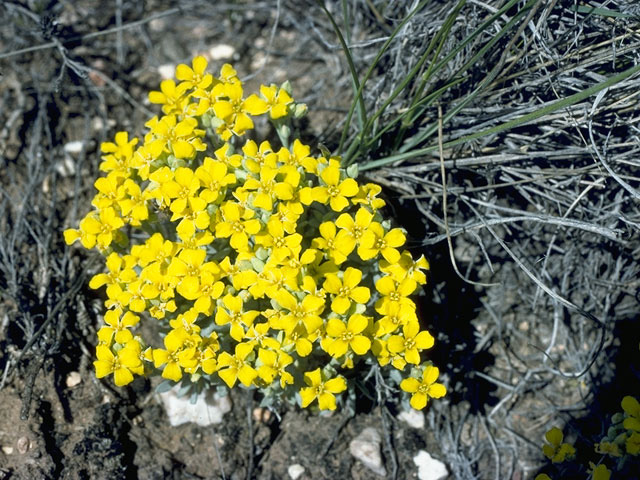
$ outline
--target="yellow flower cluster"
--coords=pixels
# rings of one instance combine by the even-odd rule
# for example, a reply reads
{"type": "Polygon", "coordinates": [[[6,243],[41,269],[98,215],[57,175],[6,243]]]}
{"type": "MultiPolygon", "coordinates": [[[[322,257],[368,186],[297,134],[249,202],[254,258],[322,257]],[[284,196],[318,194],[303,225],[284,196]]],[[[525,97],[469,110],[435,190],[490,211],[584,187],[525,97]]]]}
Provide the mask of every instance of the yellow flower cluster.
{"type": "Polygon", "coordinates": [[[95,181],[94,209],[74,228],[64,232],[68,245],[78,240],[86,248],[96,247],[105,254],[107,271],[92,278],[91,288],[106,287],[105,325],[99,330],[95,366],[98,378],[113,374],[117,386],[127,385],[137,376],[159,369],[164,379],[215,384],[254,386],[298,401],[304,408],[317,400],[320,409],[336,409],[336,395],[348,389],[346,380],[337,370],[351,371],[361,360],[402,370],[410,363],[414,376],[404,379],[401,388],[412,395],[413,408],[424,408],[428,398],[445,395],[445,387],[436,382],[439,370],[421,359],[421,352],[432,347],[435,339],[420,327],[411,295],[426,279],[427,261],[422,257],[416,260],[404,249],[405,233],[384,221],[379,211],[384,205],[378,184],[360,184],[345,173],[338,157],[312,156],[309,148],[298,140],[276,149],[268,142],[242,141],[241,137],[254,127],[253,117],[266,114],[279,127],[305,106],[295,103],[286,87],[260,86],[260,94],[244,95],[242,83],[231,65],[223,65],[219,78],[206,73],[207,61],[197,56],[190,65],[178,65],[175,80],[166,80],[148,98],[161,106],[164,114],[145,123],[149,130],[140,146],[124,132],[117,133],[114,142],[102,144],[103,160],[99,168],[107,175],[95,181]],[[135,331],[141,320],[156,319],[164,330],[164,346],[151,348],[135,331]]]}
{"type": "MultiPolygon", "coordinates": [[[[607,434],[600,442],[595,444],[595,452],[602,455],[601,462],[606,457],[619,459],[618,465],[624,465],[625,461],[632,457],[637,457],[640,452],[640,402],[634,397],[626,395],[620,403],[624,413],[616,413],[612,419],[612,424],[607,434]]],[[[575,448],[571,445],[563,442],[563,433],[559,428],[554,427],[544,434],[548,444],[542,445],[543,454],[554,463],[560,463],[572,459],[575,455],[575,448]]],[[[609,480],[612,472],[604,463],[595,464],[589,461],[590,480],[609,480]]],[[[546,474],[538,474],[534,480],[551,480],[550,476],[546,474]]]]}

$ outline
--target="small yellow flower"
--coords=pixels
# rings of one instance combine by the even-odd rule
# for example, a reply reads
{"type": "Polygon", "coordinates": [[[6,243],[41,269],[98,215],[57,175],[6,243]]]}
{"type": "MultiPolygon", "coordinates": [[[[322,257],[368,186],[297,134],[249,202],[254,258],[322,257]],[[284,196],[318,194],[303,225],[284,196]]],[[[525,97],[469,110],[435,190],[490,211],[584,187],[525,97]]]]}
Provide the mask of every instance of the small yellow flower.
{"type": "Polygon", "coordinates": [[[262,85],[260,87],[260,92],[264,100],[258,98],[255,100],[256,104],[256,109],[262,113],[269,111],[271,119],[276,119],[281,118],[287,115],[288,111],[287,105],[288,105],[294,101],[285,90],[279,88],[275,85],[268,86],[262,85]]]}
{"type": "Polygon", "coordinates": [[[446,388],[441,384],[436,382],[439,375],[439,368],[429,365],[423,370],[422,379],[411,377],[405,379],[400,383],[400,388],[404,391],[412,394],[410,401],[411,406],[417,410],[423,409],[427,404],[428,398],[440,398],[446,394],[446,388]]]}
{"type": "Polygon", "coordinates": [[[332,311],[341,315],[347,312],[351,305],[351,301],[361,304],[366,304],[370,297],[370,292],[368,288],[363,286],[358,286],[362,278],[362,271],[349,266],[344,272],[342,280],[335,274],[327,274],[323,287],[326,292],[332,294],[333,298],[331,306],[332,311]]]}
{"type": "Polygon", "coordinates": [[[640,433],[636,432],[632,432],[625,441],[625,445],[626,453],[633,456],[637,456],[640,452],[640,433]]]}
{"type": "Polygon", "coordinates": [[[245,336],[245,327],[249,328],[260,313],[256,310],[252,310],[245,312],[243,309],[243,300],[239,297],[228,294],[223,297],[222,302],[226,308],[218,308],[215,317],[215,321],[217,325],[223,325],[230,324],[230,336],[238,342],[242,342],[245,336]]]}
{"type": "Polygon", "coordinates": [[[244,386],[249,387],[257,376],[257,371],[250,365],[249,357],[253,352],[253,345],[249,343],[240,343],[235,346],[235,353],[233,356],[226,352],[222,352],[218,357],[218,374],[222,380],[226,383],[229,388],[233,387],[238,379],[244,386]]]}
{"type": "Polygon", "coordinates": [[[151,91],[148,96],[150,102],[154,104],[158,104],[162,105],[162,110],[166,115],[175,114],[181,114],[184,110],[188,99],[185,93],[189,87],[185,82],[177,86],[174,80],[168,79],[161,82],[160,87],[160,91],[151,91]]]}
{"type": "Polygon", "coordinates": [[[624,420],[623,425],[625,429],[630,430],[637,432],[640,432],[640,402],[635,398],[631,396],[625,396],[622,401],[621,404],[622,407],[627,416],[624,420]]]}
{"type": "Polygon", "coordinates": [[[346,380],[341,376],[327,380],[322,373],[320,367],[315,370],[304,374],[304,378],[305,382],[309,387],[302,388],[300,392],[301,400],[301,405],[304,409],[311,404],[314,400],[318,399],[318,403],[320,410],[336,410],[336,400],[335,395],[344,391],[347,387],[346,380]]]}
{"type": "Polygon", "coordinates": [[[565,461],[568,457],[572,457],[575,453],[575,448],[571,445],[567,443],[563,443],[563,433],[559,428],[554,427],[545,433],[545,439],[550,443],[543,445],[543,454],[554,463],[560,463],[565,461]]]}
{"type": "Polygon", "coordinates": [[[590,468],[590,472],[592,475],[592,480],[610,480],[611,476],[611,471],[604,464],[600,464],[596,466],[593,462],[589,462],[590,468]]]}
{"type": "Polygon", "coordinates": [[[368,318],[358,313],[350,316],[346,323],[337,318],[330,318],[327,324],[326,331],[327,336],[325,341],[328,342],[328,352],[332,357],[337,358],[343,357],[350,349],[358,355],[363,355],[371,348],[371,340],[361,333],[368,327],[368,318]]]}
{"type": "Polygon", "coordinates": [[[96,348],[96,356],[97,360],[94,363],[97,378],[102,378],[110,374],[114,374],[114,383],[118,386],[125,386],[133,381],[133,374],[142,375],[144,370],[140,357],[141,353],[141,345],[135,340],[130,340],[123,348],[119,349],[115,355],[110,348],[104,345],[98,345],[96,348]]]}
{"type": "Polygon", "coordinates": [[[421,331],[418,322],[410,321],[402,327],[403,335],[392,335],[387,342],[387,348],[391,354],[402,354],[407,362],[416,365],[420,364],[420,351],[431,348],[434,344],[434,339],[432,335],[425,330],[421,331]]]}
{"type": "Polygon", "coordinates": [[[189,89],[193,88],[204,89],[210,86],[213,80],[212,75],[205,72],[207,65],[207,60],[202,56],[196,56],[192,61],[192,65],[191,67],[185,64],[179,64],[176,68],[175,77],[181,81],[180,88],[189,89]]]}

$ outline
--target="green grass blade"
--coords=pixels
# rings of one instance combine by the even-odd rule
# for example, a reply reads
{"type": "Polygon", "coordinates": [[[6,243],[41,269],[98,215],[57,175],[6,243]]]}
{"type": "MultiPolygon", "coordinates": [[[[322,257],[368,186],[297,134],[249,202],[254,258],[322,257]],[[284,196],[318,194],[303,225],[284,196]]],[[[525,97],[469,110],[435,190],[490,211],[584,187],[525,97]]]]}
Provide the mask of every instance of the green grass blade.
{"type": "MultiPolygon", "coordinates": [[[[360,98],[366,83],[373,73],[376,66],[395,38],[404,27],[418,11],[420,11],[430,0],[423,0],[412,10],[394,30],[379,50],[376,56],[367,71],[356,94],[356,98],[360,98]]],[[[343,153],[343,149],[352,116],[357,106],[355,101],[352,103],[346,119],[345,126],[342,133],[338,149],[338,153],[343,153]]],[[[350,145],[349,152],[354,149],[356,142],[354,142],[350,145]]],[[[345,154],[345,164],[349,163],[345,154]]],[[[359,139],[355,140],[359,143],[359,139]]]]}
{"type": "MultiPolygon", "coordinates": [[[[640,65],[636,65],[589,88],[577,93],[556,101],[535,111],[504,123],[461,138],[450,141],[443,144],[443,148],[449,148],[479,138],[492,134],[498,133],[530,122],[553,112],[573,105],[640,72],[640,65]]],[[[438,149],[437,144],[424,148],[372,161],[360,166],[358,170],[363,171],[384,166],[399,161],[417,157],[429,153],[438,149]]]]}
{"type": "MultiPolygon", "coordinates": [[[[537,0],[530,0],[520,11],[505,24],[503,28],[468,61],[456,72],[456,75],[461,75],[469,68],[473,65],[501,38],[508,33],[533,6],[537,0]]],[[[474,91],[463,99],[454,109],[446,114],[443,119],[443,125],[447,123],[461,110],[479,95],[484,89],[488,85],[493,81],[499,72],[495,70],[490,73],[474,91]]],[[[437,125],[433,124],[420,134],[415,136],[408,142],[403,145],[397,150],[401,153],[408,151],[431,137],[437,130],[437,125]]],[[[448,55],[449,59],[453,58],[448,55]]],[[[446,57],[443,62],[448,59],[446,57]]]]}
{"type": "Polygon", "coordinates": [[[325,12],[331,23],[335,31],[346,57],[352,79],[354,94],[354,102],[357,102],[358,108],[358,115],[360,126],[361,124],[361,131],[366,122],[366,110],[358,76],[349,48],[334,18],[321,0],[318,3],[325,12]]]}

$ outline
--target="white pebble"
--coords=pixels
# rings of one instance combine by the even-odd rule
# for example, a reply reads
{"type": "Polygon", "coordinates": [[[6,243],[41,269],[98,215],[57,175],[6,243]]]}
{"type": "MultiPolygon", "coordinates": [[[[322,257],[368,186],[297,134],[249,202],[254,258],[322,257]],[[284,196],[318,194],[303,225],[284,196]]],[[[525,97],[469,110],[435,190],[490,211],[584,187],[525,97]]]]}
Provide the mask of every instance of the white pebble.
{"type": "Polygon", "coordinates": [[[350,453],[356,458],[362,462],[365,467],[380,476],[386,476],[386,470],[382,462],[382,458],[380,450],[381,438],[378,432],[374,428],[368,427],[363,430],[358,436],[351,441],[349,445],[350,453]]]}
{"type": "Polygon", "coordinates": [[[84,143],[83,141],[72,141],[67,143],[66,143],[63,148],[66,153],[73,154],[77,154],[81,153],[82,149],[83,149],[84,143]]]}
{"type": "Polygon", "coordinates": [[[410,410],[403,411],[398,415],[398,419],[405,422],[411,427],[417,429],[423,429],[425,425],[425,420],[423,412],[413,409],[408,409],[410,410]]]}
{"type": "Polygon", "coordinates": [[[293,464],[288,467],[288,473],[289,477],[293,480],[297,480],[305,471],[305,469],[302,465],[298,464],[293,464]]]}
{"type": "Polygon", "coordinates": [[[211,60],[216,60],[231,59],[235,53],[235,49],[232,46],[224,44],[220,44],[210,48],[208,52],[209,56],[211,60]]]}
{"type": "Polygon", "coordinates": [[[158,72],[160,75],[162,79],[173,79],[176,66],[172,64],[165,64],[158,67],[158,72]]]}
{"type": "Polygon", "coordinates": [[[69,373],[69,374],[66,378],[65,384],[66,383],[67,388],[72,388],[76,386],[82,382],[82,377],[80,373],[76,371],[73,371],[69,373]]]}
{"type": "Polygon", "coordinates": [[[418,468],[418,480],[443,480],[447,478],[448,472],[445,464],[434,458],[427,452],[421,449],[413,459],[414,462],[418,468]]]}
{"type": "Polygon", "coordinates": [[[191,404],[189,395],[182,397],[178,397],[175,386],[172,390],[159,394],[159,398],[166,412],[172,426],[177,426],[186,423],[191,422],[201,426],[206,426],[221,423],[224,415],[231,410],[231,402],[229,396],[217,398],[212,393],[199,395],[196,404],[191,404]]]}

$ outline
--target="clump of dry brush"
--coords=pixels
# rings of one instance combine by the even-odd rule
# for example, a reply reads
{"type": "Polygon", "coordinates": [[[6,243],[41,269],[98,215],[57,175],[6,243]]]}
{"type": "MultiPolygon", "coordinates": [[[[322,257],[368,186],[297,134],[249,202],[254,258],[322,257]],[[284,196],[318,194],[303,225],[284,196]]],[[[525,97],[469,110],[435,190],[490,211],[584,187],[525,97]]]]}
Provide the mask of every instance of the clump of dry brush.
{"type": "Polygon", "coordinates": [[[637,330],[640,245],[640,201],[638,99],[640,93],[638,12],[634,2],[487,1],[449,2],[326,2],[335,25],[316,1],[284,1],[212,5],[199,1],[149,3],[145,8],[124,2],[108,15],[92,16],[93,3],[35,12],[20,3],[4,2],[0,15],[13,27],[2,31],[0,137],[3,167],[0,235],[0,292],[7,311],[1,334],[5,347],[1,366],[6,378],[13,369],[39,371],[26,358],[52,358],[61,349],[72,352],[69,316],[80,298],[77,259],[61,251],[62,240],[54,234],[72,223],[77,198],[87,198],[97,165],[96,147],[107,135],[107,111],[136,125],[148,114],[140,103],[146,89],[158,81],[143,72],[167,55],[179,63],[194,55],[184,49],[192,40],[185,32],[199,32],[202,43],[226,37],[243,56],[238,67],[274,78],[287,75],[312,113],[306,140],[325,143],[359,165],[362,177],[384,185],[396,216],[413,234],[414,250],[424,250],[432,262],[433,280],[423,307],[425,323],[442,334],[434,362],[448,367],[450,400],[429,411],[430,428],[457,478],[525,477],[540,468],[542,436],[551,424],[569,422],[564,434],[584,437],[606,424],[608,412],[616,411],[620,398],[605,399],[604,391],[638,385],[637,330]],[[334,92],[359,91],[351,72],[362,86],[353,108],[334,92]],[[79,131],[83,146],[77,154],[63,148],[79,131]],[[166,22],[162,33],[152,27],[165,14],[176,22],[166,22]],[[47,48],[6,56],[21,49],[50,44],[47,48]],[[351,65],[345,60],[344,45],[348,47],[351,65]],[[113,46],[107,59],[99,53],[113,46]],[[212,28],[196,29],[207,20],[212,28]]]}

